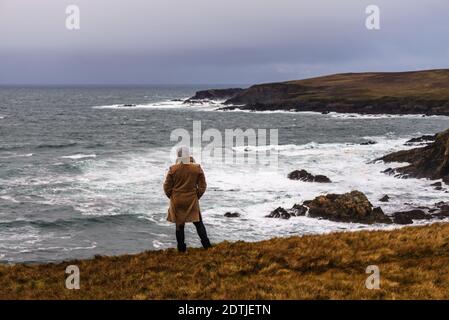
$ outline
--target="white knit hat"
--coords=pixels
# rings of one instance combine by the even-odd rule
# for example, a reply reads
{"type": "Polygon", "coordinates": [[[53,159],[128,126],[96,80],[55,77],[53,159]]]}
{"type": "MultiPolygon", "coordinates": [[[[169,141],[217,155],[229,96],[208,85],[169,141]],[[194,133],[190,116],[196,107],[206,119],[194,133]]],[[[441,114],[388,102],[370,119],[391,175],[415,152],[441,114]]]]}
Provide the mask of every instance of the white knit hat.
{"type": "Polygon", "coordinates": [[[182,146],[177,149],[177,158],[176,163],[181,163],[188,164],[191,162],[190,159],[191,157],[190,148],[186,146],[182,146]]]}

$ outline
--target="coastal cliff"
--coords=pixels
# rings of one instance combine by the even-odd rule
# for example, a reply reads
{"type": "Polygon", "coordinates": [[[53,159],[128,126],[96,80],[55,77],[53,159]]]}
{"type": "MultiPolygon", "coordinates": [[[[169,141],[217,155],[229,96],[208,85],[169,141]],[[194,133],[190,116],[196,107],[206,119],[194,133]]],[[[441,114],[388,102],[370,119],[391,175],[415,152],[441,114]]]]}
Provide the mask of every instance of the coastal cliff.
{"type": "Polygon", "coordinates": [[[437,115],[449,115],[449,69],[401,72],[385,72],[351,73],[338,74],[307,79],[274,83],[258,84],[237,92],[225,102],[228,106],[221,109],[227,110],[236,108],[257,111],[280,110],[330,112],[372,114],[414,114],[437,115]]]}

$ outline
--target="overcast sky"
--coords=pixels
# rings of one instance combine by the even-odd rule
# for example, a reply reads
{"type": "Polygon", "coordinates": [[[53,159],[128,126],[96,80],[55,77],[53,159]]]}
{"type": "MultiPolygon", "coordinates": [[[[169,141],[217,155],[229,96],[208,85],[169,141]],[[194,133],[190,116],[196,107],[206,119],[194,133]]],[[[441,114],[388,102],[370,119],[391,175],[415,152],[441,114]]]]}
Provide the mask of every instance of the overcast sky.
{"type": "Polygon", "coordinates": [[[0,0],[0,84],[232,84],[246,84],[304,78],[338,72],[411,70],[449,67],[449,0],[187,0],[0,0]],[[380,8],[380,30],[368,30],[365,26],[366,15],[365,8],[373,3],[380,8]],[[65,8],[71,4],[79,5],[80,13],[80,30],[67,30],[65,8]]]}

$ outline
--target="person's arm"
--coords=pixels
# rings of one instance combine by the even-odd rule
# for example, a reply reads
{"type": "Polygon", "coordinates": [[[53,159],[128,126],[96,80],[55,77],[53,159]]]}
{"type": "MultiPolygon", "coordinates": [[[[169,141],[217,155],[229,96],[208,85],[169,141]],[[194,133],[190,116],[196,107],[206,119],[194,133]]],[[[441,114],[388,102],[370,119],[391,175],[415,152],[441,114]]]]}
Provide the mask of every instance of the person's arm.
{"type": "Polygon", "coordinates": [[[207,185],[204,173],[201,167],[202,166],[199,166],[200,174],[199,172],[198,181],[198,186],[197,191],[198,199],[200,199],[206,190],[207,186],[207,185]]]}
{"type": "Polygon", "coordinates": [[[172,193],[173,187],[174,181],[173,183],[173,178],[172,174],[171,169],[170,169],[167,174],[163,187],[165,193],[168,198],[170,198],[172,193]]]}

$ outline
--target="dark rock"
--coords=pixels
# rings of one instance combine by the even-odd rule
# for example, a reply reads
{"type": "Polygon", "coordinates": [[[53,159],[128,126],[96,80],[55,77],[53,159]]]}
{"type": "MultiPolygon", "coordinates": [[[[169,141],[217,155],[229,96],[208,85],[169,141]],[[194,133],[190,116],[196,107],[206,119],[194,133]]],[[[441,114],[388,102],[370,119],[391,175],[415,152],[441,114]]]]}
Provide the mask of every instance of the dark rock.
{"type": "Polygon", "coordinates": [[[232,218],[240,217],[240,213],[236,212],[226,212],[224,215],[225,217],[232,218]]]}
{"type": "Polygon", "coordinates": [[[374,141],[368,141],[360,143],[360,145],[373,145],[378,143],[374,141]]]}
{"type": "Polygon", "coordinates": [[[384,195],[383,197],[378,200],[381,202],[389,202],[390,197],[388,195],[384,195]]]}
{"type": "Polygon", "coordinates": [[[308,207],[298,204],[296,204],[288,211],[292,214],[290,215],[298,216],[302,216],[306,215],[307,211],[308,211],[308,207]]]}
{"type": "Polygon", "coordinates": [[[287,176],[289,179],[294,180],[299,180],[303,181],[312,182],[314,181],[314,176],[306,171],[307,170],[297,170],[290,172],[287,176]]]}
{"type": "Polygon", "coordinates": [[[443,187],[442,182],[437,182],[432,184],[429,186],[433,186],[435,190],[439,191],[443,190],[443,187]]]}
{"type": "Polygon", "coordinates": [[[239,88],[230,88],[228,89],[213,89],[197,91],[195,95],[184,102],[188,103],[195,102],[202,100],[222,100],[229,99],[233,97],[237,94],[244,90],[245,89],[239,88]]]}
{"type": "Polygon", "coordinates": [[[449,210],[445,210],[443,211],[437,212],[437,213],[432,216],[434,216],[441,219],[444,219],[449,217],[449,210]]]}
{"type": "Polygon", "coordinates": [[[394,175],[396,173],[394,169],[392,168],[388,168],[382,172],[389,175],[394,175]]]}
{"type": "Polygon", "coordinates": [[[428,214],[421,210],[415,209],[413,210],[401,212],[396,212],[392,214],[393,220],[394,223],[401,224],[410,224],[414,222],[411,220],[427,220],[432,218],[432,216],[428,214]]]}
{"type": "Polygon", "coordinates": [[[321,183],[331,183],[331,180],[327,177],[323,175],[316,175],[314,179],[314,182],[321,183]]]}
{"type": "Polygon", "coordinates": [[[274,218],[289,219],[291,216],[291,214],[285,209],[281,207],[279,207],[274,210],[268,215],[266,217],[270,218],[274,218]]]}
{"type": "Polygon", "coordinates": [[[413,220],[405,215],[398,215],[393,217],[393,223],[398,224],[405,225],[409,224],[413,224],[413,220]]]}
{"type": "Polygon", "coordinates": [[[444,211],[449,211],[449,202],[444,202],[443,201],[436,203],[435,206],[437,209],[444,211]]]}
{"type": "Polygon", "coordinates": [[[121,105],[121,107],[134,107],[137,105],[135,104],[125,104],[121,105]]]}
{"type": "Polygon", "coordinates": [[[190,99],[192,98],[189,99],[184,101],[183,104],[201,104],[201,105],[209,102],[209,100],[205,99],[200,100],[190,99]]]}
{"type": "Polygon", "coordinates": [[[323,175],[317,175],[315,176],[311,174],[305,170],[296,170],[291,172],[290,172],[287,177],[292,180],[299,180],[307,182],[329,183],[332,181],[327,177],[323,175]]]}
{"type": "Polygon", "coordinates": [[[289,219],[290,217],[299,216],[304,216],[307,212],[308,208],[306,206],[298,204],[294,204],[292,208],[289,209],[285,209],[281,207],[279,207],[274,210],[268,215],[266,217],[272,218],[276,218],[289,219]]]}
{"type": "Polygon", "coordinates": [[[409,165],[394,170],[402,174],[406,177],[425,178],[436,180],[439,179],[443,179],[443,181],[449,181],[449,129],[436,135],[436,138],[434,142],[424,147],[396,152],[385,156],[380,159],[386,162],[408,162],[409,165]]]}
{"type": "Polygon", "coordinates": [[[441,201],[441,202],[436,203],[434,208],[430,209],[429,212],[432,213],[432,217],[440,218],[441,219],[448,218],[449,216],[449,202],[445,202],[441,201]]]}
{"type": "Polygon", "coordinates": [[[321,114],[325,115],[330,113],[330,111],[325,111],[321,112],[321,114]]]}
{"type": "Polygon", "coordinates": [[[368,224],[379,223],[391,223],[391,219],[384,214],[381,208],[374,208],[365,195],[358,191],[354,191],[344,194],[330,194],[317,197],[313,200],[304,202],[304,205],[309,208],[308,215],[311,217],[317,217],[340,222],[351,222],[368,224]]]}
{"type": "Polygon", "coordinates": [[[373,207],[372,211],[372,215],[375,217],[376,217],[381,220],[382,223],[391,223],[391,220],[386,216],[381,207],[373,207]]]}
{"type": "Polygon", "coordinates": [[[405,144],[408,145],[419,144],[423,144],[423,143],[427,144],[436,140],[436,135],[426,135],[408,140],[405,144]]]}

